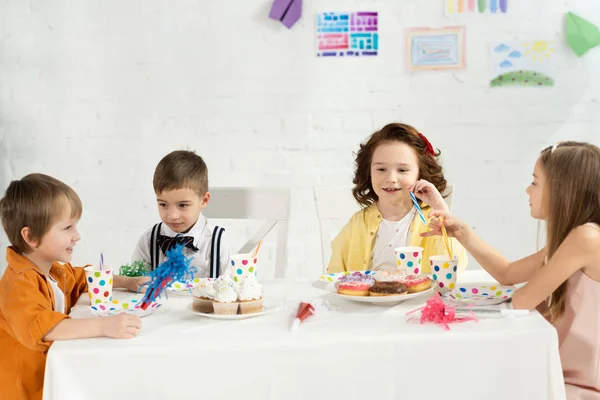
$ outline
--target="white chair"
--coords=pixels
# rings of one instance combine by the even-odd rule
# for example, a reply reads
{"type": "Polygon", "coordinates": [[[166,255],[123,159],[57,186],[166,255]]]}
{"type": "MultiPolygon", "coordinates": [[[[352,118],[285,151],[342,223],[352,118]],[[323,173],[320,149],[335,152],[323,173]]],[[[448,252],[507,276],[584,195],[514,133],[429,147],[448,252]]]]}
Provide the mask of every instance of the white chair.
{"type": "Polygon", "coordinates": [[[290,213],[290,189],[260,188],[240,188],[218,188],[210,189],[211,199],[203,213],[207,218],[224,219],[243,219],[266,220],[264,223],[238,251],[238,253],[250,253],[260,241],[277,225],[277,238],[275,264],[275,278],[281,278],[285,276],[288,230],[288,224],[290,213]]]}
{"type": "MultiPolygon", "coordinates": [[[[321,236],[321,248],[323,265],[323,269],[326,270],[331,254],[330,244],[333,239],[356,211],[360,210],[360,206],[356,201],[352,195],[352,186],[324,186],[320,187],[314,187],[313,191],[321,236]]],[[[450,210],[452,209],[452,204],[455,188],[453,184],[447,184],[446,190],[443,194],[450,210]]]]}
{"type": "Polygon", "coordinates": [[[448,205],[449,211],[452,211],[452,205],[455,192],[455,186],[454,184],[448,183],[445,191],[443,194],[446,204],[448,205]]]}

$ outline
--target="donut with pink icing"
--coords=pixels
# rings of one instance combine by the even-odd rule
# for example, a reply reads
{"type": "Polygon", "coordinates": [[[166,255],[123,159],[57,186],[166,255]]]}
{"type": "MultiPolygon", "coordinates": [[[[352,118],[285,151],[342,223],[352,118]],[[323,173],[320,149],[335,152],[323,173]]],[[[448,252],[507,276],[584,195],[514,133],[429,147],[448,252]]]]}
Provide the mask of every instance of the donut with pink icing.
{"type": "Polygon", "coordinates": [[[432,281],[428,276],[422,275],[405,275],[400,280],[407,288],[408,293],[415,293],[423,291],[429,289],[431,286],[432,281]]]}
{"type": "Polygon", "coordinates": [[[398,270],[396,271],[378,270],[375,274],[375,278],[376,282],[401,282],[401,279],[407,274],[403,271],[398,270]]]}
{"type": "Polygon", "coordinates": [[[337,282],[336,285],[337,293],[339,294],[355,296],[368,296],[370,287],[375,283],[375,279],[371,275],[367,275],[357,271],[354,273],[342,276],[337,282]]]}

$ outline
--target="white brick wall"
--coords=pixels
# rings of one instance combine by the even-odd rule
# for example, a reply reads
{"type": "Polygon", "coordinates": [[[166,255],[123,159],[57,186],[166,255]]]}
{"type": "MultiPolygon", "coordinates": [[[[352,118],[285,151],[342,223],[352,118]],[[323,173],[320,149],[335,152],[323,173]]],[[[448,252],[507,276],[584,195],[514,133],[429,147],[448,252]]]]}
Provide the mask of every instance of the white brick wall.
{"type": "MultiPolygon", "coordinates": [[[[312,277],[321,270],[318,229],[311,189],[313,185],[350,184],[353,152],[368,134],[394,119],[416,125],[442,150],[447,176],[457,187],[454,210],[474,225],[479,233],[511,258],[520,257],[535,249],[536,222],[529,218],[525,191],[536,156],[545,144],[570,137],[600,143],[600,47],[579,60],[564,46],[563,13],[570,9],[600,24],[600,3],[596,0],[511,0],[511,15],[470,18],[467,22],[468,71],[410,74],[403,70],[403,28],[411,26],[442,26],[460,23],[442,16],[441,0],[304,0],[304,18],[291,31],[267,17],[270,0],[77,0],[0,0],[0,186],[4,189],[10,180],[35,171],[51,174],[72,185],[83,199],[82,239],[74,256],[77,263],[95,262],[102,249],[113,264],[127,261],[139,234],[157,220],[151,181],[154,166],[169,150],[193,148],[207,159],[212,186],[285,186],[293,188],[293,211],[290,229],[289,264],[293,276],[312,277]],[[487,86],[489,42],[508,39],[541,39],[556,39],[559,60],[555,88],[548,90],[492,90],[487,86]],[[375,10],[380,11],[381,55],[373,59],[318,59],[314,54],[314,12],[338,10],[375,10]]],[[[249,228],[232,225],[238,243],[249,228]]],[[[272,254],[267,245],[264,256],[272,254]]]]}

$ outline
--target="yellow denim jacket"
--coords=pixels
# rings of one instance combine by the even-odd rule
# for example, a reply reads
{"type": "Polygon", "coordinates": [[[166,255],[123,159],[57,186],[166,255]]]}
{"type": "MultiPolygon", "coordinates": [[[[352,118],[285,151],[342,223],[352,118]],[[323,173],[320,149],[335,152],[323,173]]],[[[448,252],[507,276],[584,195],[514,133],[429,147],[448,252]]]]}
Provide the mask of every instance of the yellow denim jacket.
{"type": "MultiPolygon", "coordinates": [[[[371,205],[355,213],[349,221],[331,243],[332,253],[327,269],[328,273],[358,270],[367,270],[370,266],[370,256],[380,224],[383,218],[376,205],[371,205]]],[[[407,246],[419,246],[424,249],[422,268],[424,273],[430,273],[429,257],[435,255],[443,255],[447,253],[441,236],[421,237],[420,234],[428,229],[417,214],[413,220],[410,227],[407,246]]],[[[456,239],[451,238],[453,255],[459,256],[458,271],[463,271],[467,264],[467,256],[465,250],[456,239]]],[[[424,205],[423,213],[427,219],[431,208],[424,205]]]]}

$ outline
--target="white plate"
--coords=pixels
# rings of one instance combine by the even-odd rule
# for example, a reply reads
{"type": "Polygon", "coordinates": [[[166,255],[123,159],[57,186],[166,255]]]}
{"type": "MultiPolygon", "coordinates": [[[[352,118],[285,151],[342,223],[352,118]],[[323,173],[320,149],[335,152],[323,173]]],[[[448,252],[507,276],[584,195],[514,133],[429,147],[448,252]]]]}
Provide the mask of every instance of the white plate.
{"type": "Polygon", "coordinates": [[[355,296],[338,294],[334,283],[330,284],[327,288],[331,295],[341,298],[356,302],[376,304],[386,304],[393,305],[414,298],[431,295],[433,292],[436,284],[433,280],[430,288],[424,291],[415,293],[408,293],[400,295],[388,296],[355,296]]]}
{"type": "Polygon", "coordinates": [[[144,310],[138,307],[141,300],[134,299],[123,301],[115,300],[105,303],[90,305],[90,311],[95,315],[104,317],[118,315],[124,313],[135,315],[141,318],[150,314],[162,306],[163,305],[157,302],[153,302],[144,310]]]}
{"type": "Polygon", "coordinates": [[[493,282],[485,282],[483,283],[457,283],[453,290],[444,294],[443,297],[448,303],[455,305],[470,305],[475,306],[494,305],[509,301],[517,288],[511,285],[503,285],[493,282]]]}
{"type": "Polygon", "coordinates": [[[241,320],[254,317],[265,315],[278,311],[281,307],[282,303],[280,301],[278,302],[264,303],[264,309],[262,312],[249,314],[224,315],[220,315],[212,313],[203,313],[193,310],[192,305],[193,304],[189,304],[187,308],[192,312],[198,315],[208,318],[220,320],[241,320]]]}
{"type": "Polygon", "coordinates": [[[167,288],[167,293],[181,296],[192,296],[192,290],[194,285],[200,282],[200,278],[196,278],[192,281],[181,282],[177,281],[170,284],[167,288]]]}

